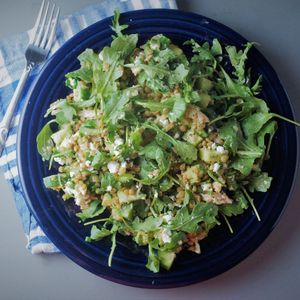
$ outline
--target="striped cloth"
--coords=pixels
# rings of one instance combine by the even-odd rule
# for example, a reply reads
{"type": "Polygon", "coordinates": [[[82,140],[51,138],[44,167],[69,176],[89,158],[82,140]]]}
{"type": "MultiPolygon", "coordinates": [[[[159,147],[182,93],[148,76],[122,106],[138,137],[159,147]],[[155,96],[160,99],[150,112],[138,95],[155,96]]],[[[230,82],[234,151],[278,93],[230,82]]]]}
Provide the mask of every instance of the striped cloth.
{"type": "MultiPolygon", "coordinates": [[[[20,118],[20,114],[24,105],[26,94],[33,80],[40,70],[36,68],[29,78],[24,89],[23,96],[17,107],[6,144],[0,160],[0,166],[7,181],[8,181],[13,193],[17,209],[21,217],[23,228],[27,238],[27,247],[33,254],[40,253],[53,253],[59,251],[45,235],[28,209],[25,202],[18,175],[16,159],[16,134],[20,118]]],[[[147,8],[176,8],[175,0],[106,0],[94,5],[89,6],[78,12],[72,15],[61,18],[57,31],[57,39],[54,45],[52,52],[54,52],[67,40],[79,31],[88,26],[104,18],[113,14],[114,9],[118,7],[121,12],[132,10],[147,8]]],[[[18,83],[19,78],[25,65],[25,59],[24,54],[30,38],[32,34],[30,30],[0,41],[0,119],[2,119],[9,102],[18,83]]]]}

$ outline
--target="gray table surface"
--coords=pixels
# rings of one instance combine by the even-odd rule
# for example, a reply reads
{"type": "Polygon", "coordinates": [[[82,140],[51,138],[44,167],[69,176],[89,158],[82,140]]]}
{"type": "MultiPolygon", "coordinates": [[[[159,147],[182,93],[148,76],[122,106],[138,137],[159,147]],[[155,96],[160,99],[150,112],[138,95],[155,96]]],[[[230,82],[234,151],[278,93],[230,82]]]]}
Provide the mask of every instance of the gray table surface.
{"type": "MultiPolygon", "coordinates": [[[[300,192],[300,176],[298,176],[295,188],[289,204],[277,227],[263,244],[255,252],[236,267],[217,277],[204,282],[187,287],[167,290],[154,290],[138,289],[117,284],[99,278],[81,268],[62,255],[31,255],[25,248],[26,242],[10,191],[1,172],[0,177],[0,235],[2,240],[0,250],[0,299],[6,300],[11,299],[108,299],[154,299],[158,300],[169,299],[175,300],[187,297],[191,299],[300,299],[300,235],[299,200],[300,192]]],[[[237,31],[250,40],[258,42],[261,46],[259,48],[275,68],[293,102],[298,120],[300,119],[300,104],[298,100],[300,93],[300,61],[299,57],[300,41],[299,35],[300,21],[300,1],[294,0],[207,0],[193,1],[178,1],[180,9],[196,12],[221,22],[237,31]]],[[[40,0],[0,0],[0,39],[31,27],[40,3],[40,0]]],[[[87,5],[98,2],[94,0],[56,0],[63,14],[71,13],[87,5]]]]}

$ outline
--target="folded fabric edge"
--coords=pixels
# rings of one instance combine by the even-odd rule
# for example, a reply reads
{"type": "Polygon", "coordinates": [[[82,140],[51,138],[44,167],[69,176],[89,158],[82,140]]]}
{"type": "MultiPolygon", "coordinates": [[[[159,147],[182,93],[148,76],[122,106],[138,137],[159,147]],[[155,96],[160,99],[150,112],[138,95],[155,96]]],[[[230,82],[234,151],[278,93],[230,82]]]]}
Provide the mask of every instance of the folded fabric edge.
{"type": "Polygon", "coordinates": [[[29,235],[25,236],[27,237],[27,243],[26,247],[32,254],[51,253],[56,253],[60,252],[54,244],[50,241],[38,224],[35,228],[30,230],[29,235]]]}

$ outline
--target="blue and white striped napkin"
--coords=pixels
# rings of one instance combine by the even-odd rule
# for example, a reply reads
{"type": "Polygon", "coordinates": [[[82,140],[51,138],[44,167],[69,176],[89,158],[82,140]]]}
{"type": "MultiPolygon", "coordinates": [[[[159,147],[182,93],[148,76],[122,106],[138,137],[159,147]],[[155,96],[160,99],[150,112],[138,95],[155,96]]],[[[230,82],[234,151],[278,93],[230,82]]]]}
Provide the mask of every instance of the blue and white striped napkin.
{"type": "MultiPolygon", "coordinates": [[[[25,102],[27,92],[33,80],[40,70],[36,69],[30,77],[27,83],[22,97],[16,110],[5,148],[0,159],[0,166],[6,179],[9,183],[13,192],[16,206],[21,218],[24,231],[28,240],[27,247],[33,254],[40,253],[51,253],[59,251],[45,235],[28,209],[25,202],[18,174],[16,158],[16,136],[21,112],[25,102]]],[[[84,28],[108,16],[112,15],[115,8],[119,8],[121,12],[132,10],[147,8],[177,8],[175,0],[105,0],[84,9],[72,15],[61,18],[57,31],[57,39],[53,48],[52,53],[56,51],[65,41],[84,28]]],[[[13,36],[6,39],[0,40],[0,120],[2,119],[9,102],[18,83],[19,78],[25,65],[25,59],[24,54],[30,38],[32,31],[28,31],[13,36]]]]}

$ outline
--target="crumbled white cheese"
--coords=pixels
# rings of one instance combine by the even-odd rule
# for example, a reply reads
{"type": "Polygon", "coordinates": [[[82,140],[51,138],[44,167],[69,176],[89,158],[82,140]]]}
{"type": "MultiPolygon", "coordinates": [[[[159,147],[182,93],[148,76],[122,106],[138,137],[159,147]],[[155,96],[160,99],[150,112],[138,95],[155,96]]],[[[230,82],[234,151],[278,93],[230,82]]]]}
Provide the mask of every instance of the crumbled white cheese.
{"type": "Polygon", "coordinates": [[[219,163],[214,163],[213,168],[213,172],[218,172],[220,168],[221,167],[219,163]]]}
{"type": "Polygon", "coordinates": [[[81,110],[78,114],[80,117],[89,118],[93,118],[97,115],[96,114],[94,109],[83,109],[85,110],[81,110]]]}
{"type": "Polygon", "coordinates": [[[180,135],[177,131],[174,136],[175,139],[177,139],[181,136],[180,135]]]}
{"type": "Polygon", "coordinates": [[[194,252],[198,254],[202,253],[201,252],[200,246],[198,242],[195,242],[195,247],[194,252]]]}
{"type": "Polygon", "coordinates": [[[213,188],[215,192],[220,193],[222,188],[222,184],[218,182],[215,182],[211,185],[213,185],[213,188]]]}
{"type": "Polygon", "coordinates": [[[90,141],[89,146],[90,150],[94,151],[98,150],[97,149],[93,143],[91,142],[90,141]]]}
{"type": "Polygon", "coordinates": [[[159,120],[160,124],[165,127],[165,125],[166,127],[169,123],[168,119],[160,117],[159,120]]]}
{"type": "Polygon", "coordinates": [[[87,160],[86,159],[85,165],[88,167],[91,165],[91,161],[87,160]]]}
{"type": "Polygon", "coordinates": [[[70,77],[69,82],[72,87],[74,87],[76,82],[75,79],[71,78],[70,77]]]}
{"type": "Polygon", "coordinates": [[[74,171],[70,171],[70,177],[74,177],[75,173],[74,171]]]}
{"type": "Polygon", "coordinates": [[[108,185],[106,190],[109,192],[112,191],[112,186],[110,185],[108,185]]]}
{"type": "Polygon", "coordinates": [[[125,141],[121,138],[116,138],[114,142],[114,145],[117,147],[123,144],[124,142],[125,141]]]}
{"type": "Polygon", "coordinates": [[[78,206],[80,206],[80,199],[76,197],[75,198],[75,204],[78,206]]]}
{"type": "Polygon", "coordinates": [[[165,243],[170,243],[171,241],[171,231],[169,229],[163,228],[161,235],[162,241],[165,243]]]}
{"type": "Polygon", "coordinates": [[[69,195],[74,195],[74,189],[73,189],[70,187],[66,185],[65,189],[64,187],[64,192],[69,195]]]}
{"type": "Polygon", "coordinates": [[[127,167],[127,163],[128,162],[125,161],[121,162],[121,166],[122,168],[126,168],[127,167]]]}
{"type": "Polygon", "coordinates": [[[82,142],[78,144],[81,150],[84,152],[88,151],[88,148],[86,143],[81,141],[82,142]]]}
{"type": "Polygon", "coordinates": [[[80,201],[82,196],[75,188],[73,192],[76,205],[80,205],[80,201]]]}
{"type": "Polygon", "coordinates": [[[108,163],[107,166],[108,169],[110,173],[114,174],[118,173],[118,172],[120,165],[119,163],[115,161],[112,161],[108,163]]]}
{"type": "Polygon", "coordinates": [[[59,157],[54,157],[53,160],[61,165],[64,165],[65,164],[65,160],[63,158],[59,157]]]}
{"type": "Polygon", "coordinates": [[[103,51],[101,51],[98,56],[99,56],[99,58],[102,62],[103,60],[103,51]]]}
{"type": "Polygon", "coordinates": [[[81,186],[79,186],[78,190],[80,194],[85,195],[86,195],[86,189],[81,186]]]}
{"type": "Polygon", "coordinates": [[[171,212],[166,213],[168,214],[163,215],[163,217],[162,217],[164,221],[168,224],[170,224],[172,217],[172,216],[171,212]]]}
{"type": "Polygon", "coordinates": [[[223,146],[217,146],[216,149],[217,152],[220,153],[224,153],[225,150],[223,146]]]}
{"type": "Polygon", "coordinates": [[[204,192],[205,191],[210,191],[212,188],[210,183],[205,183],[201,184],[201,186],[204,192]]]}
{"type": "Polygon", "coordinates": [[[174,195],[171,195],[170,198],[172,201],[175,201],[176,199],[174,195]]]}
{"type": "Polygon", "coordinates": [[[212,149],[215,150],[217,146],[216,142],[215,144],[214,142],[211,146],[212,149]]]}
{"type": "Polygon", "coordinates": [[[60,147],[63,148],[69,148],[70,144],[71,146],[71,141],[70,137],[65,137],[67,138],[63,138],[65,139],[61,142],[60,147]]]}
{"type": "Polygon", "coordinates": [[[131,69],[132,73],[136,76],[141,70],[141,68],[139,67],[132,67],[131,69]]]}
{"type": "Polygon", "coordinates": [[[149,179],[150,178],[153,178],[157,176],[158,176],[159,171],[160,170],[156,169],[154,170],[148,174],[149,179]]]}
{"type": "Polygon", "coordinates": [[[116,157],[117,156],[120,154],[120,151],[116,150],[114,150],[113,153],[116,157]]]}
{"type": "Polygon", "coordinates": [[[150,43],[150,47],[152,50],[156,50],[160,48],[160,47],[159,43],[150,43]]]}

